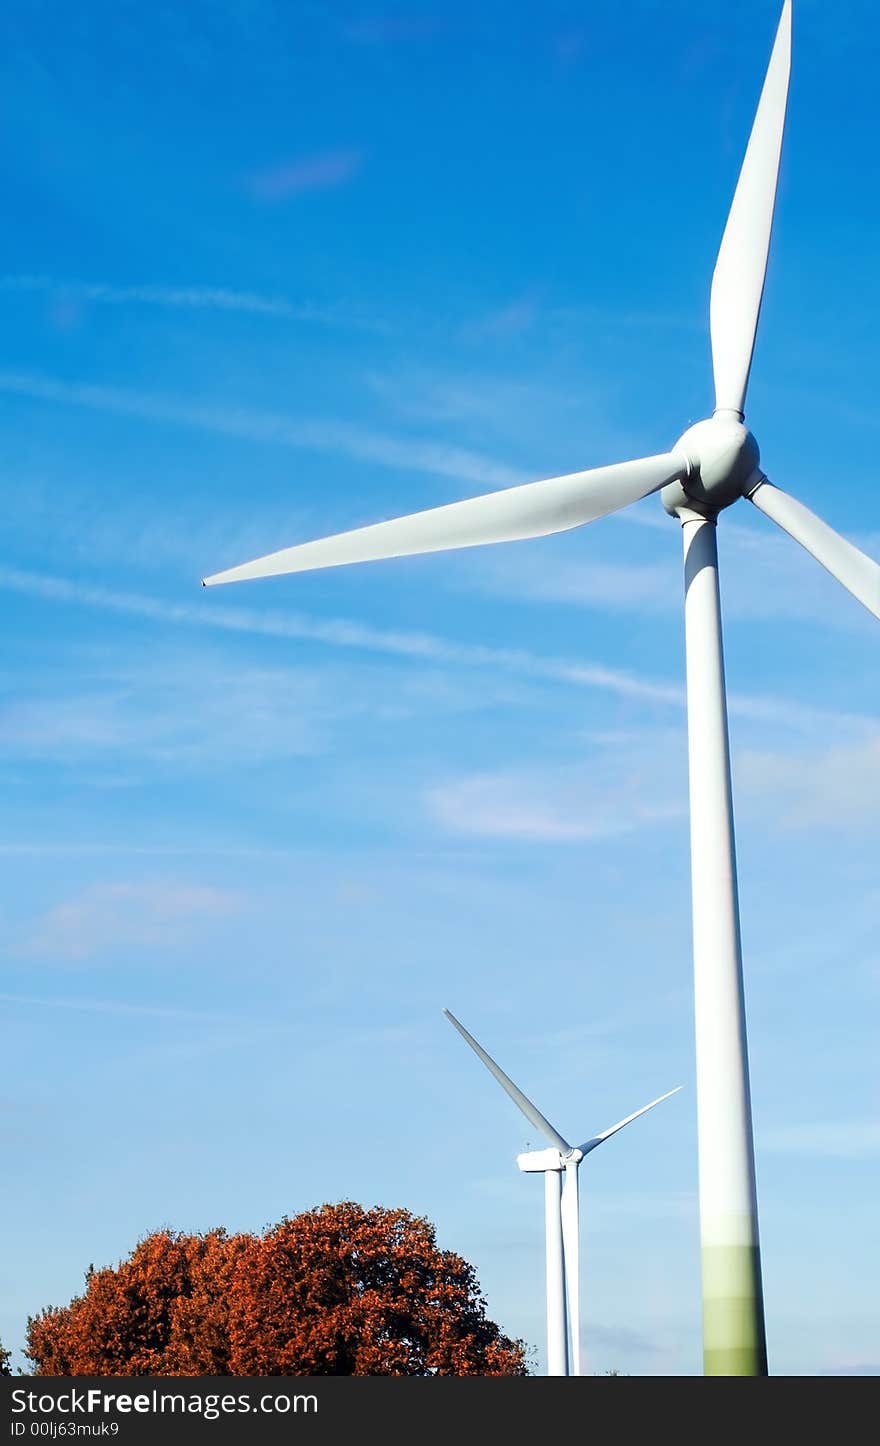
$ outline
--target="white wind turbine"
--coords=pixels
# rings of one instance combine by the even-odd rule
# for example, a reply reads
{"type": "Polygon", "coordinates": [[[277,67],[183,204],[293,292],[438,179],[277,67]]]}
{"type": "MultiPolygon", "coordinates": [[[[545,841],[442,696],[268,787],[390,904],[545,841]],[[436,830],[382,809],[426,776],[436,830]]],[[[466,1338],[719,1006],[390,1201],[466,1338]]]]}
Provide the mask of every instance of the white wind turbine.
{"type": "Polygon", "coordinates": [[[759,467],[758,443],[743,423],[745,398],[763,289],[775,199],[790,69],[791,3],[785,1],[761,96],[716,264],[711,290],[710,330],[715,389],[714,415],[689,428],[669,452],[508,489],[292,547],[204,579],[214,584],[398,556],[542,536],[584,525],[659,490],[666,510],[681,521],[684,547],[686,668],[688,715],[700,1208],[703,1291],[704,1368],[707,1374],[767,1374],[736,874],[716,542],[717,514],[744,496],[800,544],[870,611],[880,618],[880,567],[787,493],[770,483],[759,467]]]}
{"type": "Polygon", "coordinates": [[[444,1015],[462,1036],[530,1123],[551,1142],[551,1148],[517,1155],[517,1165],[522,1172],[543,1173],[545,1187],[547,1341],[547,1375],[552,1376],[580,1376],[580,1299],[579,1202],[578,1169],[585,1156],[624,1127],[682,1088],[673,1089],[576,1147],[572,1147],[529,1100],[448,1009],[443,1009],[444,1015]]]}

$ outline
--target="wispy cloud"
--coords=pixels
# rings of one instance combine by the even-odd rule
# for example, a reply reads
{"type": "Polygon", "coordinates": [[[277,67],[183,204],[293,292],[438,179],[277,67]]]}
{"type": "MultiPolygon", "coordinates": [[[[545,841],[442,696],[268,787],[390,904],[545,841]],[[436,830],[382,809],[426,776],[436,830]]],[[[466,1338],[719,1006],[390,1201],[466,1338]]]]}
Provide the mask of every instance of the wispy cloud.
{"type": "Polygon", "coordinates": [[[292,302],[288,298],[220,287],[175,287],[147,284],[127,285],[59,279],[44,275],[14,274],[0,277],[0,293],[45,293],[65,303],[88,303],[114,305],[141,305],[183,310],[199,310],[251,314],[293,321],[345,326],[376,331],[388,330],[387,321],[376,316],[370,316],[354,302],[340,302],[334,305],[292,302]]]}
{"type": "Polygon", "coordinates": [[[0,993],[0,1003],[39,1008],[66,1009],[78,1011],[136,1016],[145,1016],[179,1021],[229,1024],[234,1022],[232,1016],[170,1007],[120,1001],[83,998],[75,999],[0,993]]]}
{"type": "MultiPolygon", "coordinates": [[[[269,444],[344,456],[412,473],[426,473],[491,488],[515,485],[529,479],[525,472],[484,453],[435,441],[376,432],[343,421],[300,419],[245,408],[196,406],[163,396],[96,385],[70,383],[35,373],[0,372],[0,391],[45,402],[131,416],[269,444]]],[[[480,558],[479,568],[465,561],[464,568],[470,583],[484,589],[558,603],[637,611],[670,611],[680,609],[680,579],[675,558],[643,563],[596,561],[571,563],[557,556],[551,568],[518,549],[513,563],[508,551],[480,558]]],[[[844,625],[861,623],[861,612],[800,549],[786,540],[725,519],[723,540],[738,564],[724,571],[724,614],[733,619],[778,618],[844,625]]],[[[765,701],[731,699],[732,708],[746,715],[770,719],[765,701]]],[[[449,418],[451,408],[464,406],[460,394],[450,393],[435,399],[437,421],[449,418]]],[[[665,527],[665,521],[635,508],[622,515],[640,526],[665,527]]],[[[876,550],[877,537],[857,538],[860,545],[876,550]]],[[[781,717],[774,702],[772,717],[781,717]]],[[[375,382],[387,390],[388,382],[375,382]]]]}
{"type": "Polygon", "coordinates": [[[558,387],[538,382],[523,382],[472,371],[447,375],[416,369],[409,363],[394,370],[366,372],[364,379],[371,391],[398,416],[430,422],[473,424],[511,436],[511,428],[525,415],[545,420],[552,410],[583,414],[585,401],[575,390],[565,393],[558,387]]]}
{"type": "Polygon", "coordinates": [[[539,315],[539,300],[533,295],[525,295],[467,324],[464,329],[465,339],[478,340],[507,341],[520,336],[531,328],[539,315]]]}
{"type": "Polygon", "coordinates": [[[670,549],[670,557],[660,562],[640,563],[557,559],[550,568],[543,559],[532,556],[514,570],[507,559],[493,559],[491,565],[482,572],[480,579],[485,589],[532,600],[623,611],[646,612],[680,612],[682,608],[679,551],[670,549]]]}
{"type": "Polygon", "coordinates": [[[219,659],[188,658],[112,668],[106,661],[98,667],[93,678],[73,692],[65,685],[61,699],[42,684],[30,695],[26,684],[19,685],[15,696],[0,705],[0,757],[50,758],[64,765],[98,754],[125,770],[136,770],[141,761],[204,768],[244,751],[254,767],[268,759],[314,755],[327,749],[329,728],[338,717],[363,710],[364,703],[343,697],[319,676],[304,669],[233,668],[219,659]]]}
{"type": "Polygon", "coordinates": [[[589,766],[567,766],[558,770],[511,770],[477,774],[429,790],[426,801],[430,813],[443,826],[460,833],[537,842],[573,843],[611,837],[643,827],[680,818],[687,812],[683,788],[675,787],[667,769],[659,777],[646,751],[639,757],[630,755],[621,767],[620,758],[600,753],[589,766]]]}
{"type": "Polygon", "coordinates": [[[149,947],[163,949],[179,945],[183,932],[189,937],[194,926],[217,923],[240,912],[244,902],[239,894],[210,887],[167,881],[141,883],[109,883],[92,885],[80,894],[49,910],[34,926],[16,952],[31,957],[49,958],[54,961],[78,962],[105,954],[111,950],[149,947]]]}
{"type": "Polygon", "coordinates": [[[310,191],[336,187],[350,180],[361,168],[363,160],[362,152],[348,148],[290,160],[259,171],[247,178],[246,187],[258,200],[275,202],[310,191]]]}
{"type": "MultiPolygon", "coordinates": [[[[591,735],[591,757],[588,765],[576,762],[555,768],[524,767],[477,773],[429,788],[425,802],[431,816],[442,826],[458,833],[543,843],[575,843],[609,837],[684,817],[687,810],[684,728],[677,735],[667,728],[641,734],[591,735]]],[[[735,789],[743,810],[759,816],[770,829],[807,829],[876,830],[880,824],[880,732],[831,750],[764,753],[743,749],[735,755],[735,789]]]]}
{"type": "Polygon", "coordinates": [[[424,472],[482,484],[490,488],[508,486],[526,480],[523,474],[490,457],[441,442],[388,436],[341,421],[296,420],[285,416],[229,406],[200,407],[178,402],[171,398],[97,385],[68,383],[36,374],[1,372],[0,392],[27,397],[38,401],[142,418],[255,441],[345,456],[410,472],[424,472]]]}
{"type": "Polygon", "coordinates": [[[781,699],[770,695],[761,695],[728,694],[728,707],[730,714],[755,722],[760,722],[807,733],[826,733],[829,728],[864,737],[871,734],[876,726],[876,720],[870,716],[845,713],[798,701],[781,699]]]}
{"type": "Polygon", "coordinates": [[[381,653],[435,663],[494,668],[524,675],[601,689],[618,695],[678,706],[683,704],[682,688],[593,664],[540,657],[523,650],[509,650],[451,641],[430,634],[379,629],[352,620],[312,618],[296,613],[251,610],[219,606],[169,603],[155,598],[84,585],[65,579],[0,566],[0,587],[53,601],[71,602],[164,623],[193,625],[233,632],[314,641],[338,647],[381,653]]]}
{"type": "Polygon", "coordinates": [[[762,1131],[758,1140],[759,1149],[769,1153],[856,1160],[880,1157],[880,1121],[842,1121],[834,1123],[805,1123],[762,1131]]]}
{"type": "Polygon", "coordinates": [[[329,755],[338,749],[340,737],[353,727],[360,734],[373,723],[385,731],[418,718],[440,719],[518,703],[534,689],[504,678],[489,678],[476,691],[469,679],[434,668],[409,670],[388,687],[388,670],[381,660],[368,668],[332,658],[310,668],[301,660],[254,668],[201,641],[197,648],[139,647],[134,658],[130,649],[82,649],[65,660],[75,671],[75,683],[64,666],[19,680],[6,698],[0,686],[0,760],[5,764],[49,763],[84,780],[83,768],[100,761],[100,768],[90,786],[104,790],[141,784],[146,770],[153,778],[227,770],[230,757],[247,758],[252,773],[275,762],[329,755]]]}
{"type": "MultiPolygon", "coordinates": [[[[432,634],[379,629],[353,620],[316,618],[297,613],[190,604],[175,604],[153,597],[85,585],[66,579],[0,565],[0,587],[46,600],[78,604],[166,624],[205,627],[228,632],[313,641],[334,647],[366,651],[440,664],[491,669],[607,692],[616,696],[681,709],[686,705],[682,685],[653,680],[595,663],[540,656],[527,651],[456,642],[432,634]]],[[[874,720],[771,697],[751,697],[733,694],[729,699],[730,711],[758,721],[809,731],[832,726],[873,736],[874,720]]]]}
{"type": "Polygon", "coordinates": [[[857,741],[807,753],[744,751],[736,761],[736,782],[746,795],[760,801],[761,808],[771,812],[778,827],[796,830],[814,827],[876,830],[880,825],[880,734],[876,729],[872,735],[857,741]]]}

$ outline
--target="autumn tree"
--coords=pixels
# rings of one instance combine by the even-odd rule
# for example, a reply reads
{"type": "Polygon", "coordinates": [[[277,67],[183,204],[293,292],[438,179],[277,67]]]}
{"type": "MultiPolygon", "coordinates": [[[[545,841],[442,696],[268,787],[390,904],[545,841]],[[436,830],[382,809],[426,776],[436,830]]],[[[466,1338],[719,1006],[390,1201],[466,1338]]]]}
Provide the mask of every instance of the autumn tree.
{"type": "Polygon", "coordinates": [[[486,1316],[475,1272],[459,1255],[438,1249],[433,1225],[403,1209],[369,1209],[348,1202],[316,1209],[282,1222],[244,1249],[239,1265],[240,1290],[230,1317],[231,1354],[236,1374],[423,1375],[524,1375],[522,1345],[506,1338],[486,1316]]]}
{"type": "Polygon", "coordinates": [[[163,1230],[146,1237],[119,1267],[87,1271],[85,1292],[65,1307],[47,1309],[29,1320],[27,1355],[35,1364],[35,1374],[68,1376],[83,1375],[199,1375],[230,1374],[228,1344],[228,1311],[232,1270],[247,1238],[216,1230],[203,1235],[185,1235],[163,1230]]]}
{"type": "Polygon", "coordinates": [[[452,1251],[439,1250],[431,1223],[402,1209],[368,1209],[345,1202],[316,1208],[267,1229],[262,1235],[228,1235],[221,1229],[197,1236],[161,1231],[146,1237],[120,1266],[89,1273],[84,1293],[64,1308],[49,1308],[29,1321],[27,1353],[38,1375],[525,1375],[523,1344],[505,1337],[487,1316],[473,1267],[452,1251]]]}

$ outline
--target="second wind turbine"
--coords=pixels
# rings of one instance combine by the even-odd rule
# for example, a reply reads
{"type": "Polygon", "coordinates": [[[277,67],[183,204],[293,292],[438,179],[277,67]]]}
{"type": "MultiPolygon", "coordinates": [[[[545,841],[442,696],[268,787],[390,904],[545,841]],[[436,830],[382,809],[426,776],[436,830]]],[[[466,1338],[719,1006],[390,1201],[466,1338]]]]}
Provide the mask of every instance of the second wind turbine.
{"type": "Polygon", "coordinates": [[[571,1146],[512,1081],[448,1009],[443,1010],[445,1016],[466,1041],[530,1123],[551,1142],[551,1148],[518,1154],[517,1165],[525,1173],[543,1173],[545,1186],[547,1335],[547,1376],[580,1376],[580,1303],[579,1200],[578,1169],[585,1156],[628,1124],[680,1090],[680,1085],[576,1147],[571,1146]]]}

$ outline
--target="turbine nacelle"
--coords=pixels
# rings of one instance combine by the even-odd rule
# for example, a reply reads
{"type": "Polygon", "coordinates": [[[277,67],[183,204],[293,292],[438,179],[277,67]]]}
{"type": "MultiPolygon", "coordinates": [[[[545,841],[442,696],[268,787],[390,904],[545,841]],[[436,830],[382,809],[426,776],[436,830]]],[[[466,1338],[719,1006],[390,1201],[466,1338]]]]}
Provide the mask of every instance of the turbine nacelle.
{"type": "Polygon", "coordinates": [[[667,512],[675,516],[681,508],[689,508],[705,515],[714,515],[754,488],[762,478],[758,466],[760,455],[756,440],[735,411],[718,409],[714,415],[693,425],[679,439],[672,450],[684,460],[684,478],[669,484],[661,490],[661,499],[667,512]]]}
{"type": "Polygon", "coordinates": [[[553,1148],[543,1150],[524,1152],[519,1154],[516,1158],[517,1165],[520,1171],[528,1173],[543,1173],[549,1171],[563,1171],[568,1164],[579,1164],[583,1157],[581,1149],[573,1149],[566,1153],[553,1148]]]}

